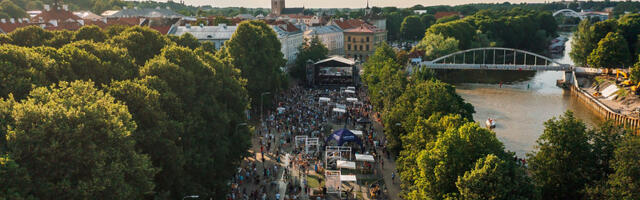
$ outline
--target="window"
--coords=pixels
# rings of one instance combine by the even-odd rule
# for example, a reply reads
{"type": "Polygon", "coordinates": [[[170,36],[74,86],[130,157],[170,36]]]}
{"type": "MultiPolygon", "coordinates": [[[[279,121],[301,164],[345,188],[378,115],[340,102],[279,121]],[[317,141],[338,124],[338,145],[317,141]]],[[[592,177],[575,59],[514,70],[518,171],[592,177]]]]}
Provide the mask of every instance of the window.
{"type": "Polygon", "coordinates": [[[369,36],[367,36],[366,39],[367,42],[371,41],[370,40],[369,36]]]}
{"type": "Polygon", "coordinates": [[[361,42],[364,42],[364,38],[361,38],[361,42]]]}
{"type": "Polygon", "coordinates": [[[358,46],[356,45],[354,45],[354,50],[357,51],[358,50],[358,46]]]}
{"type": "Polygon", "coordinates": [[[360,46],[360,50],[362,51],[363,50],[363,46],[361,44],[360,46]]]}
{"type": "Polygon", "coordinates": [[[348,45],[348,50],[351,50],[351,44],[348,45]]]}
{"type": "Polygon", "coordinates": [[[351,36],[348,36],[348,40],[350,43],[351,39],[351,36]]]}
{"type": "Polygon", "coordinates": [[[369,51],[370,49],[369,45],[367,43],[366,47],[366,51],[369,51]]]}

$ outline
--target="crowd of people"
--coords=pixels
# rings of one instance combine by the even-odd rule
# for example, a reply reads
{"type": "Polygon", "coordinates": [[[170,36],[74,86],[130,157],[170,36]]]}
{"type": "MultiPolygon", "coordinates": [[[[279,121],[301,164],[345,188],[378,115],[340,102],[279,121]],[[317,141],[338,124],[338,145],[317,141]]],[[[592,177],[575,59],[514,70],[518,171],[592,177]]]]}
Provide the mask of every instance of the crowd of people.
{"type": "MultiPolygon", "coordinates": [[[[276,199],[295,200],[312,196],[323,200],[327,194],[327,188],[320,186],[312,189],[308,184],[307,177],[310,173],[322,177],[326,167],[323,159],[325,146],[334,144],[326,144],[327,139],[332,132],[342,127],[362,130],[363,146],[354,145],[354,152],[364,152],[369,153],[379,158],[375,147],[383,148],[383,143],[374,129],[369,118],[372,112],[372,107],[368,102],[364,92],[348,91],[343,88],[327,89],[311,89],[299,87],[295,87],[276,95],[272,111],[267,111],[261,125],[257,128],[253,142],[253,156],[244,160],[230,184],[232,192],[228,196],[229,200],[241,199],[272,200],[276,199]],[[317,138],[315,143],[308,143],[305,138],[317,138]],[[345,112],[333,112],[336,107],[344,108],[345,112]],[[327,101],[320,101],[321,97],[331,99],[327,101]],[[297,142],[295,136],[301,136],[297,142]]],[[[371,168],[376,167],[366,162],[363,166],[371,168]]],[[[383,167],[383,163],[377,162],[380,166],[383,167]]]]}

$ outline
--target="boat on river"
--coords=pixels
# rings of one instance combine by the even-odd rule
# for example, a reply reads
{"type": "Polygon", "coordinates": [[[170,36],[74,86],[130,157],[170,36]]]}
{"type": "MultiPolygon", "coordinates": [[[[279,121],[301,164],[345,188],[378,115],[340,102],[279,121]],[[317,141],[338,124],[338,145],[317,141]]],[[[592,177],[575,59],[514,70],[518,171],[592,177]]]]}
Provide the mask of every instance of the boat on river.
{"type": "Polygon", "coordinates": [[[490,118],[488,118],[485,122],[486,127],[490,129],[492,129],[496,127],[496,123],[494,119],[490,118]]]}

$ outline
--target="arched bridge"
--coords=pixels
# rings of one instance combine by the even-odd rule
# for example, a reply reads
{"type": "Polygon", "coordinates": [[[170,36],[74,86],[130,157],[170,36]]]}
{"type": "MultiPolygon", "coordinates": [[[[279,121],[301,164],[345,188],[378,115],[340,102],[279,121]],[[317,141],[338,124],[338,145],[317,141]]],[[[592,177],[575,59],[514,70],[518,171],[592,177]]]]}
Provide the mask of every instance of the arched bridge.
{"type": "Polygon", "coordinates": [[[584,13],[579,13],[573,10],[569,9],[562,9],[557,11],[552,14],[553,16],[557,16],[557,15],[561,14],[565,16],[568,16],[580,18],[580,20],[582,20],[586,18],[586,14],[585,16],[584,13]]]}
{"type": "Polygon", "coordinates": [[[573,66],[559,63],[547,57],[534,53],[522,50],[509,48],[493,47],[488,47],[486,48],[475,48],[452,53],[430,61],[424,61],[420,63],[420,67],[425,67],[431,69],[468,69],[491,70],[516,70],[539,71],[573,71],[573,66]]]}

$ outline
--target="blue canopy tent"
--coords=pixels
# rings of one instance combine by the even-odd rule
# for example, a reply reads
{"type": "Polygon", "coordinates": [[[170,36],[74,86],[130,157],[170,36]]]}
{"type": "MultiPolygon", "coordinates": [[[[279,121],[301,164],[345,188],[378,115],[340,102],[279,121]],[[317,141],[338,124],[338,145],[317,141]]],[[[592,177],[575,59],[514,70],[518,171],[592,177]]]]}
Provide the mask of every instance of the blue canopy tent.
{"type": "Polygon", "coordinates": [[[327,144],[330,140],[334,139],[338,142],[338,146],[342,146],[344,143],[349,142],[355,142],[361,146],[362,149],[362,142],[359,137],[358,137],[352,132],[347,129],[343,128],[334,132],[326,139],[325,144],[327,144]]]}

